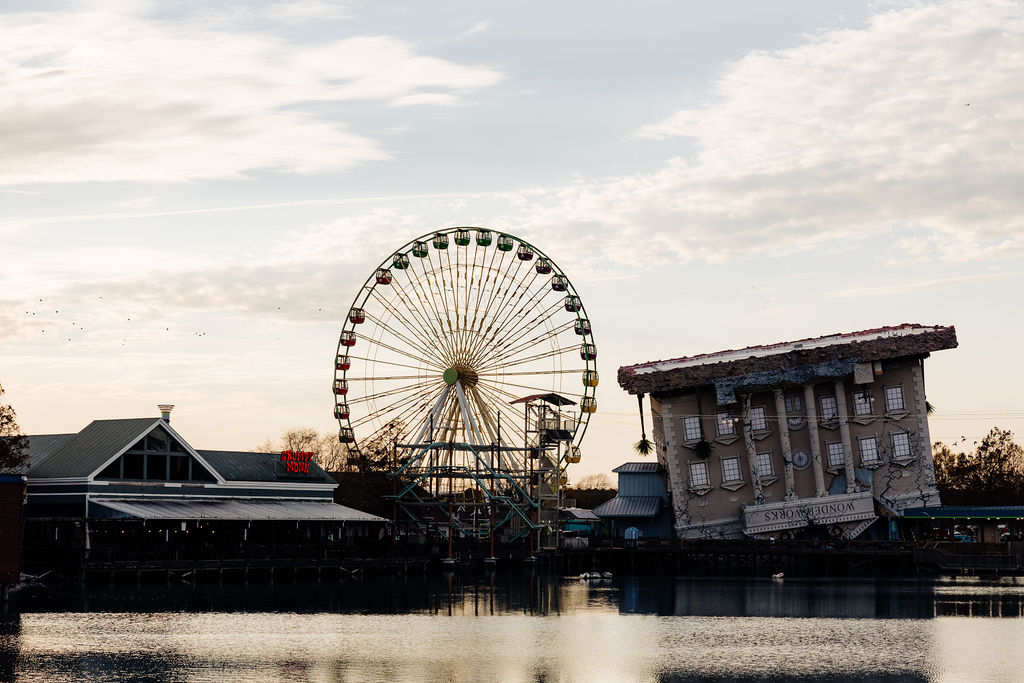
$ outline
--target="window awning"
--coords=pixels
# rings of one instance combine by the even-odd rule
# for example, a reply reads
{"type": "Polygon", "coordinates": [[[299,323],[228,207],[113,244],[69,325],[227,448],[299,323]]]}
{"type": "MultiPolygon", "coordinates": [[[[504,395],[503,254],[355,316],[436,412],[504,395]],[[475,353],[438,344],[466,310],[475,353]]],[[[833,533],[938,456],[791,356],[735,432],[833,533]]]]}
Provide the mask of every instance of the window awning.
{"type": "Polygon", "coordinates": [[[330,502],[238,500],[214,501],[152,500],[94,500],[90,501],[90,515],[117,518],[135,518],[147,520],[240,520],[342,521],[387,522],[384,518],[330,502]]]}

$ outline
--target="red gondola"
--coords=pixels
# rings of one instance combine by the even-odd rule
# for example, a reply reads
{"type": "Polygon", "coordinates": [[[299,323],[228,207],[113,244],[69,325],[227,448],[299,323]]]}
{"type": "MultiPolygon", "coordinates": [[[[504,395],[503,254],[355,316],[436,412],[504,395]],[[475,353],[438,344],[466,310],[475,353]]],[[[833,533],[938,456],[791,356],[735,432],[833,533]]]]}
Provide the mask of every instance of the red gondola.
{"type": "Polygon", "coordinates": [[[520,243],[517,252],[517,257],[522,261],[531,261],[534,257],[534,253],[532,249],[528,245],[524,243],[520,243]]]}
{"type": "Polygon", "coordinates": [[[340,419],[345,420],[349,419],[350,415],[350,411],[349,407],[347,403],[342,403],[336,405],[334,413],[336,419],[340,419]]]}
{"type": "Polygon", "coordinates": [[[354,331],[346,330],[342,330],[340,337],[340,345],[346,347],[353,347],[356,343],[356,337],[354,331]]]}
{"type": "Polygon", "coordinates": [[[583,344],[580,348],[580,353],[581,359],[589,361],[590,360],[596,360],[597,354],[596,345],[592,344],[583,344]]]}
{"type": "Polygon", "coordinates": [[[354,437],[354,433],[352,429],[348,427],[342,427],[339,432],[339,441],[342,443],[352,443],[355,441],[354,437]]]}
{"type": "Polygon", "coordinates": [[[578,335],[584,336],[585,335],[591,334],[591,325],[588,319],[584,318],[578,318],[574,325],[574,332],[578,335]]]}
{"type": "Polygon", "coordinates": [[[351,323],[356,324],[360,324],[365,322],[365,310],[361,308],[351,308],[349,315],[349,319],[351,323]]]}
{"type": "Polygon", "coordinates": [[[349,390],[349,385],[347,380],[342,379],[340,380],[335,380],[333,384],[333,390],[335,395],[346,395],[349,390]]]}
{"type": "Polygon", "coordinates": [[[346,371],[350,369],[351,365],[351,358],[347,355],[338,355],[336,358],[336,370],[341,371],[346,371]]]}
{"type": "Polygon", "coordinates": [[[377,284],[384,285],[390,285],[392,281],[392,275],[390,269],[384,268],[378,268],[375,274],[375,279],[377,284]]]}

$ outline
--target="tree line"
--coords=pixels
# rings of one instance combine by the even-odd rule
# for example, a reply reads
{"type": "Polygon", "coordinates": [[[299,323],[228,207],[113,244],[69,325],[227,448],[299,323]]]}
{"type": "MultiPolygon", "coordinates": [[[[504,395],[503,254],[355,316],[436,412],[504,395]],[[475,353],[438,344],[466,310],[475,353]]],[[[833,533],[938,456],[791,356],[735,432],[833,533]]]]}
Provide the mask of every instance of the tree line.
{"type": "Polygon", "coordinates": [[[943,505],[1024,505],[1024,448],[1015,442],[1012,431],[994,428],[979,442],[974,442],[974,449],[955,448],[965,443],[964,438],[951,447],[938,441],[932,446],[936,481],[943,505]]]}

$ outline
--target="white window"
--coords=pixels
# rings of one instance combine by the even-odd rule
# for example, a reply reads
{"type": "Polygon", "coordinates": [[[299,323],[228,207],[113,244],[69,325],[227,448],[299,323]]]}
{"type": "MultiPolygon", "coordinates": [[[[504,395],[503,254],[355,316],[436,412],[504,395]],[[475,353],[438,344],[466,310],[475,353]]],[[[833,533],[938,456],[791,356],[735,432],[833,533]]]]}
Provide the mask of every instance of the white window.
{"type": "Polygon", "coordinates": [[[738,457],[722,458],[723,483],[730,483],[740,481],[742,480],[740,465],[740,461],[738,457]]]}
{"type": "Polygon", "coordinates": [[[756,453],[756,463],[759,477],[766,477],[773,476],[774,472],[770,452],[756,453]]]}
{"type": "Polygon", "coordinates": [[[875,437],[858,437],[861,460],[862,464],[875,464],[879,462],[880,458],[877,447],[877,441],[875,437]]]}
{"type": "Polygon", "coordinates": [[[906,409],[904,401],[902,386],[893,386],[891,387],[885,387],[886,412],[890,412],[906,409]]]}
{"type": "Polygon", "coordinates": [[[751,428],[755,431],[763,431],[767,430],[767,425],[764,407],[752,407],[749,412],[751,428]]]}
{"type": "Polygon", "coordinates": [[[908,432],[900,432],[891,434],[893,453],[893,458],[906,458],[912,455],[910,436],[908,432]]]}
{"type": "Polygon", "coordinates": [[[729,412],[718,412],[715,414],[716,420],[716,424],[717,434],[720,436],[735,435],[735,428],[733,419],[729,412]]]}
{"type": "Polygon", "coordinates": [[[824,421],[832,421],[838,419],[838,415],[837,400],[835,396],[825,396],[820,398],[820,404],[821,412],[820,419],[824,421]]]}
{"type": "Polygon", "coordinates": [[[709,487],[709,479],[707,467],[705,462],[697,462],[689,464],[690,476],[690,485],[692,488],[709,487]]]}
{"type": "Polygon", "coordinates": [[[697,441],[701,439],[701,431],[700,418],[696,416],[684,417],[684,437],[685,441],[697,441]]]}
{"type": "Polygon", "coordinates": [[[803,401],[801,396],[797,394],[789,394],[785,396],[785,406],[787,414],[801,413],[803,410],[803,401]]]}
{"type": "Polygon", "coordinates": [[[831,468],[844,467],[845,457],[842,443],[840,442],[827,442],[826,446],[828,465],[831,468]]]}
{"type": "Polygon", "coordinates": [[[853,400],[854,416],[870,415],[872,412],[872,398],[870,390],[853,391],[853,400]]]}

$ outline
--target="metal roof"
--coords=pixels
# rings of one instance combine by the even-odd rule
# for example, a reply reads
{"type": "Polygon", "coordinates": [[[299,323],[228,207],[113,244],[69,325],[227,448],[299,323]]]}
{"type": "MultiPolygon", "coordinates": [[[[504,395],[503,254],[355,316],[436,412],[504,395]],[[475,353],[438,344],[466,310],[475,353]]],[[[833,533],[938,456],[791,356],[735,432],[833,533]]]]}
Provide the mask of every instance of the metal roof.
{"type": "Polygon", "coordinates": [[[687,389],[710,384],[717,378],[788,369],[837,360],[850,360],[865,362],[926,354],[936,350],[956,348],[958,344],[954,326],[928,326],[912,323],[899,325],[751,347],[620,367],[618,371],[618,383],[631,394],[687,389]]]}
{"type": "Polygon", "coordinates": [[[523,397],[510,402],[510,404],[528,403],[537,400],[543,400],[557,406],[570,405],[575,405],[574,401],[555,393],[541,393],[523,397]]]}
{"type": "Polygon", "coordinates": [[[627,462],[612,470],[615,473],[657,473],[661,470],[658,462],[627,462]]]}
{"type": "Polygon", "coordinates": [[[575,507],[562,508],[562,512],[571,517],[578,520],[598,520],[599,518],[592,510],[575,507]]]}
{"type": "Polygon", "coordinates": [[[1024,519],[1024,506],[936,506],[934,507],[904,509],[903,514],[904,518],[911,519],[1024,519]]]}
{"type": "Polygon", "coordinates": [[[311,483],[336,483],[334,479],[315,463],[311,462],[309,475],[286,475],[280,465],[280,453],[224,451],[214,450],[198,450],[197,452],[227,481],[254,481],[263,482],[296,481],[311,483]]]}
{"type": "Polygon", "coordinates": [[[37,466],[47,457],[57,451],[69,440],[75,437],[75,434],[46,434],[44,435],[36,435],[27,437],[28,441],[30,467],[37,466]]]}
{"type": "Polygon", "coordinates": [[[661,509],[662,499],[657,496],[617,496],[593,509],[594,514],[601,518],[610,517],[655,517],[661,509]]]}
{"type": "MultiPolygon", "coordinates": [[[[55,477],[88,477],[122,450],[134,444],[136,440],[158,424],[165,424],[161,418],[148,418],[97,420],[92,422],[79,432],[66,440],[37,464],[33,460],[30,472],[30,478],[55,477]]],[[[30,436],[30,450],[33,439],[68,435],[44,435],[40,437],[30,436]]]]}
{"type": "Polygon", "coordinates": [[[167,520],[194,520],[198,519],[221,520],[314,520],[377,522],[387,522],[384,518],[330,502],[284,501],[194,501],[174,500],[148,501],[126,500],[100,500],[92,499],[90,505],[98,505],[114,511],[116,517],[132,517],[142,519],[167,520]]]}

